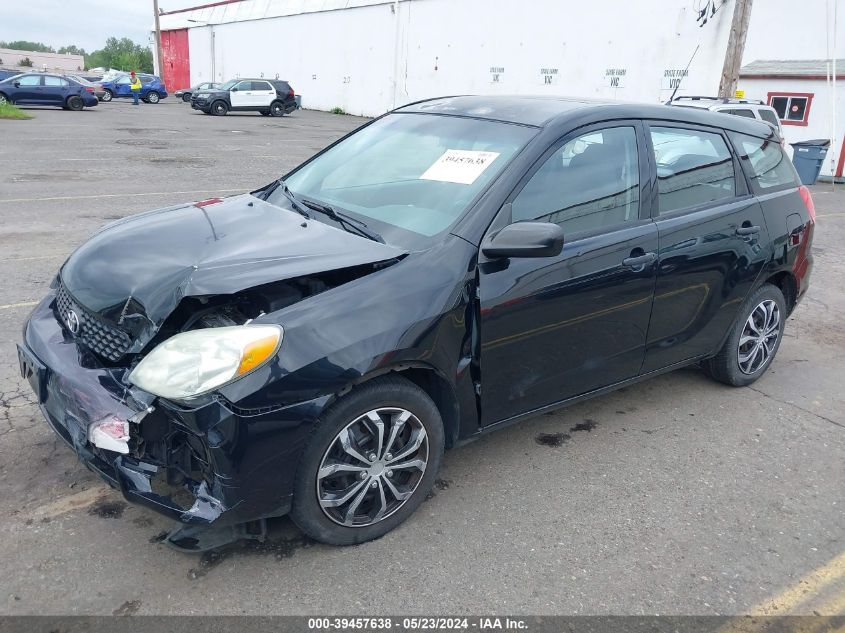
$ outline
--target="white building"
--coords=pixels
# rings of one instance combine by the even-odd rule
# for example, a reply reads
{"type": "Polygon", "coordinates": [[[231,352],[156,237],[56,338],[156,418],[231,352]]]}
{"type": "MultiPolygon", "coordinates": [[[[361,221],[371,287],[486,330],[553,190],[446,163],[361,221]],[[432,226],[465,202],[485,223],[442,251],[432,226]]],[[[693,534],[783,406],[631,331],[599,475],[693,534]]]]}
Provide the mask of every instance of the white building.
{"type": "MultiPolygon", "coordinates": [[[[590,2],[551,0],[253,0],[221,0],[197,7],[162,14],[163,78],[171,90],[202,82],[252,76],[287,79],[301,96],[304,107],[327,110],[338,107],[351,114],[376,115],[414,100],[449,94],[554,94],[649,102],[666,101],[678,86],[678,94],[717,95],[736,0],[594,0],[590,2]]],[[[818,138],[832,138],[829,160],[838,160],[843,133],[833,128],[834,113],[839,113],[840,129],[845,130],[845,107],[817,72],[826,59],[845,56],[845,14],[838,23],[834,14],[837,0],[756,0],[753,5],[740,85],[748,97],[767,101],[779,91],[813,93],[805,126],[792,125],[787,116],[784,127],[788,142],[818,138]],[[799,80],[769,73],[754,74],[769,59],[812,65],[812,86],[799,85],[799,80]]],[[[822,173],[835,173],[835,166],[828,163],[822,173]]]]}
{"type": "Polygon", "coordinates": [[[652,101],[668,98],[679,81],[681,93],[713,93],[718,86],[732,15],[732,2],[725,4],[720,0],[597,0],[593,2],[563,2],[556,0],[278,0],[231,0],[162,15],[165,83],[174,90],[188,83],[250,76],[279,77],[290,81],[306,107],[327,110],[338,107],[352,114],[377,115],[404,103],[437,95],[481,93],[541,93],[652,101]],[[717,7],[700,20],[696,7],[717,7]]]}
{"type": "Polygon", "coordinates": [[[20,68],[21,72],[29,70],[41,70],[66,73],[75,73],[85,69],[83,55],[48,53],[0,48],[0,65],[10,69],[20,68]],[[28,58],[32,63],[31,67],[19,67],[20,62],[28,58]]]}

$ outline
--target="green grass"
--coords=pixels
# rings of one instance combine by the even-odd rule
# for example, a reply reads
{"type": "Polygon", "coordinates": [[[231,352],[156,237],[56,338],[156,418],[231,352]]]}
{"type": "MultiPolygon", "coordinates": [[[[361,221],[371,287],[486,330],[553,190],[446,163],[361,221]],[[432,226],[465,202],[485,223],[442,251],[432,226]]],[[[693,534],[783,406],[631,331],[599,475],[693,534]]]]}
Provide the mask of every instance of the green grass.
{"type": "Polygon", "coordinates": [[[346,114],[344,110],[342,108],[338,107],[334,107],[330,112],[334,114],[342,115],[346,114]]]}
{"type": "Polygon", "coordinates": [[[32,116],[13,105],[8,103],[0,104],[0,119],[31,119],[32,116]]]}

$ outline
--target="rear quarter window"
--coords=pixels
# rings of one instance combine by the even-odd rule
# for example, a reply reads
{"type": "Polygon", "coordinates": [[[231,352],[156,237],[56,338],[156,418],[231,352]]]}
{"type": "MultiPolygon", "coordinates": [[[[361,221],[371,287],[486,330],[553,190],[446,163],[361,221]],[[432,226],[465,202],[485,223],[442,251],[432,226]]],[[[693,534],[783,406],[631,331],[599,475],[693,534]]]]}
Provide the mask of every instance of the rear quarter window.
{"type": "Polygon", "coordinates": [[[779,128],[779,121],[775,112],[771,110],[767,109],[760,109],[758,111],[762,120],[773,125],[776,129],[779,128]]]}
{"type": "Polygon", "coordinates": [[[752,188],[756,193],[768,192],[774,190],[799,186],[800,182],[793,166],[781,145],[773,139],[764,139],[736,133],[730,133],[731,139],[736,147],[742,163],[751,180],[752,188]]]}

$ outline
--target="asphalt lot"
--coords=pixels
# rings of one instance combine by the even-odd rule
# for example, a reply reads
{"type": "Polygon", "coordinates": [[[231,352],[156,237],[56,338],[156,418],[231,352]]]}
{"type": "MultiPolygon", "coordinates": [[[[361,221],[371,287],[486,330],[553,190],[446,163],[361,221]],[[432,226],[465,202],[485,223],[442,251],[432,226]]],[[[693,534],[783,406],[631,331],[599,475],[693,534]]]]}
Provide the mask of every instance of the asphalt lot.
{"type": "Polygon", "coordinates": [[[237,193],[263,185],[364,120],[304,110],[278,120],[250,113],[214,119],[170,99],[156,106],[115,102],[79,113],[33,108],[33,120],[0,122],[0,614],[378,614],[393,613],[636,614],[845,613],[845,333],[841,316],[845,310],[845,185],[832,193],[830,184],[813,187],[818,216],[815,245],[816,266],[809,295],[788,322],[786,336],[772,369],[751,388],[734,389],[713,383],[692,367],[504,430],[448,453],[434,493],[408,522],[378,541],[340,549],[309,542],[286,518],[272,521],[269,541],[202,557],[177,554],[158,542],[170,523],[149,511],[126,504],[85,469],[45,425],[18,373],[14,345],[33,302],[41,297],[64,258],[100,225],[116,218],[186,200],[237,193]]]}

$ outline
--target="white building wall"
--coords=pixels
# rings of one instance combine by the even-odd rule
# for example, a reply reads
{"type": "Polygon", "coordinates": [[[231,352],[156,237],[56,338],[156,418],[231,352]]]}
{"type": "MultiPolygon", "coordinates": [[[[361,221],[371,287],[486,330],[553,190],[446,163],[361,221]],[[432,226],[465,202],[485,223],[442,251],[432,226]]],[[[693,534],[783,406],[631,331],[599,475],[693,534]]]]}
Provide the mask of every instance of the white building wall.
{"type": "Polygon", "coordinates": [[[752,12],[743,57],[743,64],[748,64],[756,60],[769,59],[791,60],[824,59],[835,57],[832,50],[834,41],[834,22],[836,26],[835,38],[840,59],[845,45],[845,3],[839,0],[757,0],[752,4],[752,12]],[[838,19],[834,20],[833,9],[839,2],[838,19]]]}
{"type": "MultiPolygon", "coordinates": [[[[828,139],[832,141],[820,174],[828,176],[835,174],[836,163],[843,147],[843,138],[845,131],[845,81],[837,82],[837,96],[835,106],[832,97],[831,91],[824,80],[764,79],[741,78],[738,86],[746,91],[746,98],[767,101],[768,94],[773,92],[788,93],[811,93],[813,97],[806,126],[782,125],[785,141],[789,143],[817,139],[828,139]],[[833,132],[832,119],[831,115],[835,107],[837,115],[837,131],[833,132]]],[[[788,145],[788,152],[792,157],[792,148],[788,145]]]]}
{"type": "Polygon", "coordinates": [[[337,106],[352,114],[377,115],[406,102],[447,94],[553,94],[654,102],[669,98],[675,81],[699,47],[677,94],[716,94],[732,16],[733,0],[728,0],[704,27],[696,21],[695,3],[688,0],[594,0],[587,3],[552,0],[403,0],[398,3],[368,0],[247,0],[239,3],[162,16],[162,29],[189,28],[192,83],[211,79],[212,73],[218,82],[241,75],[286,78],[303,97],[304,107],[327,110],[337,106]]]}

